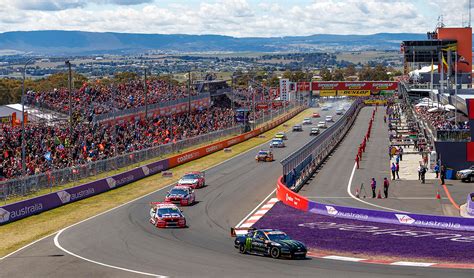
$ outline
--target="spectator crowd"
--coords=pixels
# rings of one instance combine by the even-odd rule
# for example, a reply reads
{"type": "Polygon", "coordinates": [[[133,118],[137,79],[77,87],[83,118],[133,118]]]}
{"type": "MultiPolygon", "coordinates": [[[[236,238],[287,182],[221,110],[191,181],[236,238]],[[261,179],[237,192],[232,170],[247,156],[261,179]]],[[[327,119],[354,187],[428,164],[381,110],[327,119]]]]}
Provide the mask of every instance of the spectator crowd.
{"type": "MultiPolygon", "coordinates": [[[[74,126],[72,137],[69,136],[69,125],[57,125],[53,126],[40,123],[29,123],[25,128],[26,148],[26,170],[28,175],[33,175],[55,169],[85,164],[89,162],[110,158],[114,156],[168,143],[231,127],[234,121],[234,114],[231,109],[214,106],[209,108],[189,114],[177,114],[169,116],[159,116],[148,120],[142,119],[131,122],[122,122],[115,125],[81,122],[74,126]]],[[[4,124],[0,124],[0,180],[14,178],[21,175],[21,127],[14,127],[4,124]]]]}
{"type": "Polygon", "coordinates": [[[454,112],[441,110],[433,111],[428,111],[431,107],[422,106],[420,107],[415,107],[416,114],[420,116],[424,121],[428,122],[431,126],[437,130],[449,130],[447,131],[456,130],[469,130],[469,126],[467,121],[462,121],[454,122],[454,112]]]}

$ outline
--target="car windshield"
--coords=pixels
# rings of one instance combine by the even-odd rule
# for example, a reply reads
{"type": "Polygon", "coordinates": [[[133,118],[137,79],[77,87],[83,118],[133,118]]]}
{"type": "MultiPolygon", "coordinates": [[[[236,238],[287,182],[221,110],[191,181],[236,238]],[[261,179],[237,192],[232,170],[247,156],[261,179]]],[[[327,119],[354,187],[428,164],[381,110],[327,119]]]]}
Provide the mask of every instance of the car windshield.
{"type": "Polygon", "coordinates": [[[181,215],[181,213],[179,209],[175,207],[170,207],[168,208],[159,208],[157,213],[159,217],[161,217],[166,214],[177,214],[181,215]]]}
{"type": "Polygon", "coordinates": [[[187,174],[183,176],[183,179],[199,179],[199,175],[195,174],[187,174]]]}
{"type": "Polygon", "coordinates": [[[171,190],[169,194],[172,195],[186,195],[187,193],[188,192],[184,189],[177,189],[175,188],[171,190]]]}
{"type": "Polygon", "coordinates": [[[270,240],[272,241],[285,240],[289,240],[290,238],[289,236],[284,233],[268,233],[267,235],[270,240]]]}
{"type": "Polygon", "coordinates": [[[261,151],[257,154],[262,155],[267,155],[267,152],[265,151],[261,151]]]}

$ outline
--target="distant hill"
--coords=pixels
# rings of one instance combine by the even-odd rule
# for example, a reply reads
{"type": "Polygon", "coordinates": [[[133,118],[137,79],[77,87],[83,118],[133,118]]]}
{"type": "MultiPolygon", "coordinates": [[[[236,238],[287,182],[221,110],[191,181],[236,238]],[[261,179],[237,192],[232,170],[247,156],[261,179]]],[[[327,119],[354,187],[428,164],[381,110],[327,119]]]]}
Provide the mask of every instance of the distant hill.
{"type": "Polygon", "coordinates": [[[328,50],[395,50],[399,49],[401,40],[420,40],[426,38],[426,34],[402,33],[381,33],[370,35],[333,35],[323,34],[307,36],[298,36],[263,38],[239,38],[217,35],[181,35],[114,33],[108,32],[104,33],[75,31],[56,31],[25,31],[0,33],[0,53],[5,50],[12,51],[34,52],[39,54],[58,55],[64,55],[73,54],[77,55],[98,54],[138,53],[151,50],[170,52],[255,52],[309,51],[328,50]]]}

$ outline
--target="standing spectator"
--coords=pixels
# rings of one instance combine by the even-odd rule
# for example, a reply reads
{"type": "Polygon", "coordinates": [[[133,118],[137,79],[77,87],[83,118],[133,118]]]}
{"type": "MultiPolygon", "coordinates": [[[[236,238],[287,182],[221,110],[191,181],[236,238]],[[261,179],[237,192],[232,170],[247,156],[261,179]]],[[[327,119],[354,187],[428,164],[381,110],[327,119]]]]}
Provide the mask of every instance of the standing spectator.
{"type": "Polygon", "coordinates": [[[371,181],[371,185],[372,193],[373,193],[372,198],[376,198],[376,181],[374,177],[373,177],[371,181]]]}
{"type": "Polygon", "coordinates": [[[400,161],[403,161],[403,154],[404,150],[403,152],[403,147],[401,146],[400,145],[399,152],[400,161]]]}
{"type": "Polygon", "coordinates": [[[445,184],[446,170],[444,165],[442,165],[440,169],[440,174],[441,184],[443,185],[445,184]]]}
{"type": "Polygon", "coordinates": [[[399,174],[399,163],[396,163],[395,167],[396,165],[396,171],[395,169],[396,173],[397,179],[400,179],[399,174]]]}
{"type": "Polygon", "coordinates": [[[391,168],[392,176],[392,180],[395,180],[396,167],[395,163],[392,162],[391,168]]]}
{"type": "Polygon", "coordinates": [[[385,198],[388,198],[389,181],[387,178],[388,177],[384,177],[384,181],[383,185],[384,189],[384,194],[385,198]]]}
{"type": "Polygon", "coordinates": [[[436,178],[439,178],[439,174],[440,168],[438,164],[436,164],[434,168],[435,174],[436,174],[436,178]]]}

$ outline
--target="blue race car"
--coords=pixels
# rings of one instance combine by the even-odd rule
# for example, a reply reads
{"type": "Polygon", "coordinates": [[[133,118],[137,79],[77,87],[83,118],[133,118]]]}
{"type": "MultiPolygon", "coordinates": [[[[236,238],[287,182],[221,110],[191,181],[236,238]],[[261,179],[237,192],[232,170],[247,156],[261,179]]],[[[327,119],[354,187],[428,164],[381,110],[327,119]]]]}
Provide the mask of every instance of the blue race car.
{"type": "Polygon", "coordinates": [[[232,235],[236,237],[234,244],[234,248],[239,249],[239,253],[245,254],[247,253],[268,256],[276,259],[283,257],[294,259],[298,258],[302,259],[306,258],[307,249],[305,245],[297,240],[293,240],[285,233],[281,231],[272,229],[249,229],[247,233],[243,235],[236,236],[235,232],[235,229],[231,229],[232,235]]]}

